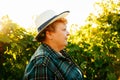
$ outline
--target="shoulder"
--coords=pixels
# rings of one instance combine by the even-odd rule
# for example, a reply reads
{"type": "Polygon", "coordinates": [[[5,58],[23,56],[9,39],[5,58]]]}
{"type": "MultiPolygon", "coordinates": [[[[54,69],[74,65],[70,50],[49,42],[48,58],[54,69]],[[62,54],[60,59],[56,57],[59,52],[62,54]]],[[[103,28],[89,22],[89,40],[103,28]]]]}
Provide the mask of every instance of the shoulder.
{"type": "Polygon", "coordinates": [[[47,65],[47,64],[50,60],[49,56],[48,58],[49,54],[44,48],[45,47],[39,46],[38,48],[33,55],[30,60],[30,62],[31,62],[37,65],[43,64],[44,66],[44,64],[47,65]]]}
{"type": "Polygon", "coordinates": [[[40,65],[47,66],[47,64],[50,60],[48,56],[44,55],[40,55],[36,56],[31,62],[35,65],[39,65],[38,66],[40,65]]]}

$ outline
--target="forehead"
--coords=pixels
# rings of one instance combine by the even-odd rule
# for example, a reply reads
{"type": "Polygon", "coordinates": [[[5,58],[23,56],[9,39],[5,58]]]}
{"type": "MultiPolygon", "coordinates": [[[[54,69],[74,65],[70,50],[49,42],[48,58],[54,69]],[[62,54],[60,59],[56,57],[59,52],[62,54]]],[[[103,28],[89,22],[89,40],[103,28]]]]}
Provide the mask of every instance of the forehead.
{"type": "Polygon", "coordinates": [[[51,26],[57,27],[55,26],[66,25],[67,23],[67,19],[63,18],[61,18],[52,23],[53,25],[51,26]]]}
{"type": "Polygon", "coordinates": [[[55,27],[56,29],[59,28],[59,29],[62,28],[66,28],[67,27],[66,24],[65,24],[61,22],[57,23],[55,27]]]}

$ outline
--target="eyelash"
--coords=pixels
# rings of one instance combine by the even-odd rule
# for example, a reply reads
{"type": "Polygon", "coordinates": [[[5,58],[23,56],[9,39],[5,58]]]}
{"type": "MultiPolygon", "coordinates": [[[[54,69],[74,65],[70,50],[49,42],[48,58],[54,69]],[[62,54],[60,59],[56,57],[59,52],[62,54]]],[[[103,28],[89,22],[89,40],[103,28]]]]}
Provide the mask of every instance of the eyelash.
{"type": "Polygon", "coordinates": [[[66,27],[65,29],[62,30],[65,31],[66,31],[66,27]]]}

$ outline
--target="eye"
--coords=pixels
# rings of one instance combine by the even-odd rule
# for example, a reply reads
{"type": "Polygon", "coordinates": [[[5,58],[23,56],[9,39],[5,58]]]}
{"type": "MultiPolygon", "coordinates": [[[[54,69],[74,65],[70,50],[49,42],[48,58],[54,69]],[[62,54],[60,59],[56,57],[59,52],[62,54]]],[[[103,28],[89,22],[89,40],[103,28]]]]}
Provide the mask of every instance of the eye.
{"type": "Polygon", "coordinates": [[[64,28],[63,31],[66,31],[64,28]]]}
{"type": "Polygon", "coordinates": [[[63,31],[66,31],[66,28],[63,28],[63,31]]]}

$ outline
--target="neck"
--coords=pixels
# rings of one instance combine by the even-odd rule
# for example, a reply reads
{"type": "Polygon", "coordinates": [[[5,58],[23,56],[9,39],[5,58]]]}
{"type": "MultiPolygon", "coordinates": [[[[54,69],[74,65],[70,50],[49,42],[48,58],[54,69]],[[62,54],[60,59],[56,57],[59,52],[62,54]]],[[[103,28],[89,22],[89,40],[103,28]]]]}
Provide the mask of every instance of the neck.
{"type": "Polygon", "coordinates": [[[63,49],[61,48],[55,44],[53,44],[49,42],[44,41],[43,43],[47,44],[48,45],[54,50],[57,52],[59,52],[63,49]]]}

